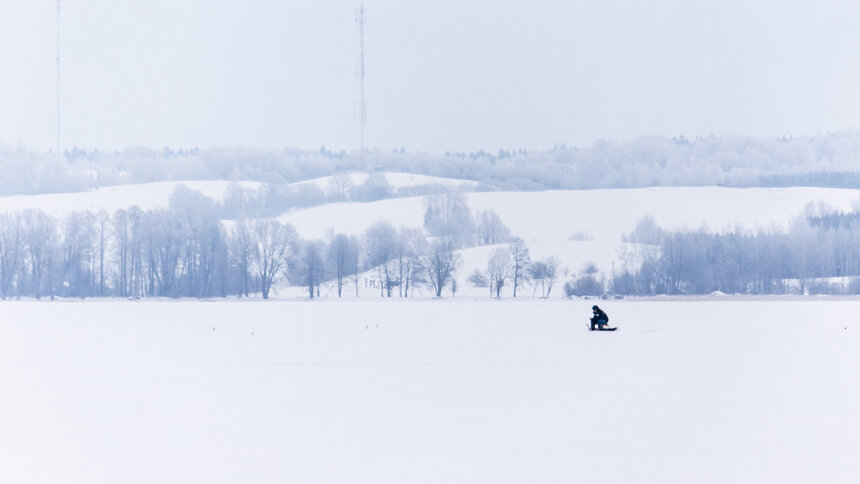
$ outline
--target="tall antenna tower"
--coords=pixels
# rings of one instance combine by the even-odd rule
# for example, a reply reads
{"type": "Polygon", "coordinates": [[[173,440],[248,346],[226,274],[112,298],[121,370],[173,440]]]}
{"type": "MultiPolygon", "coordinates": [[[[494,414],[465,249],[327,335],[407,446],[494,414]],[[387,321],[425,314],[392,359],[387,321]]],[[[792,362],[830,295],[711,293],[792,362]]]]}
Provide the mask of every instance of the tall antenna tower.
{"type": "Polygon", "coordinates": [[[57,12],[56,21],[57,25],[56,30],[56,152],[58,156],[61,154],[61,140],[60,136],[61,132],[60,109],[61,104],[60,103],[60,0],[56,0],[57,12]]]}
{"type": "Polygon", "coordinates": [[[364,5],[362,1],[357,11],[356,22],[359,27],[360,55],[359,62],[359,70],[358,74],[360,82],[360,105],[359,109],[360,125],[360,151],[361,163],[364,168],[365,162],[365,128],[367,117],[366,113],[365,92],[365,66],[364,43],[364,27],[366,22],[364,5]]]}

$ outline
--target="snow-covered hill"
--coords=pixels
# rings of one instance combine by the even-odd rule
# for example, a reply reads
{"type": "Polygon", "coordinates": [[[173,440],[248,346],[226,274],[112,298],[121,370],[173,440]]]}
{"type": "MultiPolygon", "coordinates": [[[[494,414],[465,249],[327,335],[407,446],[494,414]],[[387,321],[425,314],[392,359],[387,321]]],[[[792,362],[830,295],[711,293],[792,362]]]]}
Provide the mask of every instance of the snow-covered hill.
{"type": "MultiPolygon", "coordinates": [[[[614,268],[621,269],[625,261],[622,255],[626,247],[621,241],[623,234],[630,233],[642,217],[651,216],[660,227],[672,229],[705,227],[712,231],[728,231],[739,227],[751,230],[787,227],[791,220],[801,214],[807,204],[823,202],[839,210],[849,211],[860,197],[859,190],[799,187],[790,188],[659,187],[655,188],[526,192],[479,192],[466,194],[468,206],[474,211],[489,209],[495,210],[516,236],[523,238],[528,245],[533,259],[557,256],[570,271],[578,271],[586,262],[593,262],[606,273],[614,268]]],[[[308,238],[323,238],[331,231],[358,235],[378,220],[389,220],[394,226],[422,227],[425,205],[424,196],[367,203],[335,203],[299,210],[283,215],[280,219],[295,226],[301,236],[308,238]]],[[[472,291],[464,279],[475,269],[485,269],[491,247],[463,250],[464,266],[459,272],[460,290],[483,295],[487,289],[472,291]]]]}
{"type": "MultiPolygon", "coordinates": [[[[394,189],[419,186],[424,185],[439,185],[453,189],[470,190],[475,188],[479,183],[473,181],[407,173],[379,172],[378,175],[383,176],[389,185],[394,189]]],[[[315,185],[328,194],[335,181],[336,177],[330,176],[326,176],[295,183],[295,185],[310,184],[315,185]]],[[[348,173],[350,174],[341,175],[339,183],[347,182],[353,186],[363,184],[371,174],[367,173],[348,173]]]]}
{"type": "MultiPolygon", "coordinates": [[[[74,211],[97,211],[103,209],[110,212],[135,206],[143,210],[166,208],[171,194],[179,186],[185,186],[217,201],[223,200],[231,181],[211,180],[206,181],[192,180],[110,186],[87,191],[50,194],[9,196],[0,197],[0,213],[6,213],[29,209],[41,210],[52,216],[62,216],[74,211]]],[[[478,182],[405,173],[393,173],[386,172],[377,174],[384,176],[389,185],[395,189],[429,185],[443,186],[453,190],[469,191],[477,186],[478,182]]],[[[294,183],[290,186],[314,185],[320,188],[323,192],[328,193],[335,177],[328,176],[294,183]]],[[[366,173],[350,173],[342,176],[353,186],[362,184],[370,174],[366,173]]],[[[244,181],[239,184],[246,189],[255,190],[262,186],[261,182],[244,181]]]]}
{"type": "MultiPolygon", "coordinates": [[[[784,226],[794,217],[800,215],[807,203],[825,202],[837,209],[848,210],[860,199],[860,190],[800,187],[786,188],[661,187],[650,188],[529,192],[483,192],[466,194],[468,205],[474,211],[485,209],[496,210],[516,235],[530,242],[543,240],[566,241],[581,232],[597,240],[619,239],[622,234],[630,232],[638,221],[645,215],[653,216],[657,224],[665,228],[698,228],[703,225],[714,231],[730,230],[740,226],[751,229],[784,226]]],[[[388,220],[395,224],[419,228],[423,223],[426,196],[406,199],[392,199],[369,203],[335,203],[294,211],[279,218],[293,224],[304,237],[323,237],[331,227],[340,232],[356,234],[378,220],[388,220]]]]}
{"type": "MultiPolygon", "coordinates": [[[[199,192],[215,200],[223,199],[230,182],[217,180],[205,181],[158,182],[154,183],[111,186],[84,192],[65,193],[0,197],[0,213],[14,212],[28,209],[41,210],[52,216],[62,216],[74,211],[95,211],[104,210],[110,213],[135,206],[143,210],[167,208],[171,193],[180,185],[199,192]]],[[[257,182],[241,182],[242,187],[254,189],[261,184],[257,182]]]]}

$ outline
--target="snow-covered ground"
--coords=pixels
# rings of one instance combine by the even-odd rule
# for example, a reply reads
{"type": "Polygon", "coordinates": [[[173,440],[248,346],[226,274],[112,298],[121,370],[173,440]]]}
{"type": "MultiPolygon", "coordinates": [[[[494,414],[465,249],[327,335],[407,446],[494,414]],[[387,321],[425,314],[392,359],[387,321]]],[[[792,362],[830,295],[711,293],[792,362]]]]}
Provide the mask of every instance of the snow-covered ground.
{"type": "MultiPolygon", "coordinates": [[[[455,189],[469,190],[473,189],[479,184],[475,181],[406,173],[388,172],[377,172],[378,175],[384,176],[389,185],[395,189],[400,188],[411,187],[423,185],[440,185],[455,189]]],[[[295,183],[296,185],[303,184],[311,184],[315,185],[328,194],[336,177],[330,176],[326,176],[295,183]]],[[[369,173],[357,172],[355,173],[348,173],[341,176],[353,186],[363,184],[370,175],[369,173]]]]}
{"type": "MultiPolygon", "coordinates": [[[[118,210],[136,206],[142,210],[147,210],[167,208],[170,196],[177,186],[183,185],[215,200],[223,200],[230,182],[217,180],[207,181],[158,182],[153,183],[122,185],[99,188],[91,191],[35,195],[25,195],[0,197],[0,213],[14,212],[28,209],[41,210],[52,216],[62,216],[75,211],[94,211],[104,210],[111,214],[118,210]]],[[[241,182],[242,187],[255,189],[261,184],[257,182],[241,182]]]]}
{"type": "Polygon", "coordinates": [[[860,477],[860,332],[858,299],[715,301],[609,301],[601,304],[621,330],[615,333],[590,333],[584,327],[592,301],[435,300],[401,301],[359,299],[323,302],[270,301],[216,302],[155,301],[9,302],[0,304],[0,482],[27,483],[412,483],[856,483],[860,477]]]}
{"type": "MultiPolygon", "coordinates": [[[[725,231],[740,227],[749,229],[783,227],[794,217],[800,215],[807,204],[823,202],[837,209],[848,211],[860,198],[860,190],[802,187],[782,188],[670,187],[654,187],[635,189],[572,190],[531,192],[483,192],[466,194],[467,204],[474,211],[489,209],[496,210],[514,233],[528,242],[540,240],[564,242],[582,232],[596,240],[619,240],[622,234],[629,233],[643,216],[652,215],[659,226],[669,229],[706,227],[715,231],[725,231]]],[[[334,203],[298,210],[284,215],[281,219],[294,225],[302,236],[310,238],[324,237],[328,230],[357,234],[376,221],[389,220],[396,226],[421,227],[423,223],[425,197],[385,200],[369,203],[334,203]]]]}

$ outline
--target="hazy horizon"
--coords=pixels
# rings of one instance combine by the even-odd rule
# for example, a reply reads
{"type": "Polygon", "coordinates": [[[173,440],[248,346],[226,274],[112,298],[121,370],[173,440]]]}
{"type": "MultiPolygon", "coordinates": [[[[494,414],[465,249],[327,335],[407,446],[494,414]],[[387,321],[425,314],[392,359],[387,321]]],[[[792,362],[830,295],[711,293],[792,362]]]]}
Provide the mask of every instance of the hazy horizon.
{"type": "MultiPolygon", "coordinates": [[[[409,152],[469,152],[505,149],[550,150],[554,145],[587,146],[600,139],[625,140],[641,136],[808,136],[860,127],[860,53],[854,48],[860,36],[854,27],[860,5],[845,1],[807,2],[722,2],[718,5],[667,0],[642,4],[619,1],[594,3],[541,0],[529,3],[480,1],[465,3],[443,0],[428,7],[386,0],[368,0],[365,38],[367,115],[366,147],[387,150],[403,147],[409,152]]],[[[359,1],[325,0],[318,2],[205,2],[61,0],[61,147],[110,150],[139,146],[174,149],[220,147],[354,151],[359,148],[358,29],[354,20],[359,1]]],[[[56,145],[56,1],[3,0],[0,21],[0,60],[8,73],[0,81],[0,143],[51,151],[56,145]]]]}

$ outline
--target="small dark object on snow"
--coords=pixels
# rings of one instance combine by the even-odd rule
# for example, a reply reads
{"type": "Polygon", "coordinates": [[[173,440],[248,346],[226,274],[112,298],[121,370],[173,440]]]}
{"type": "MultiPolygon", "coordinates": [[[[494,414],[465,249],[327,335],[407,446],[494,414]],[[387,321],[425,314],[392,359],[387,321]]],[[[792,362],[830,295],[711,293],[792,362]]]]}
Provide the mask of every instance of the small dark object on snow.
{"type": "Polygon", "coordinates": [[[596,305],[592,306],[593,316],[590,320],[590,330],[595,331],[614,331],[618,328],[612,327],[608,327],[609,318],[607,314],[601,309],[596,305]]]}

